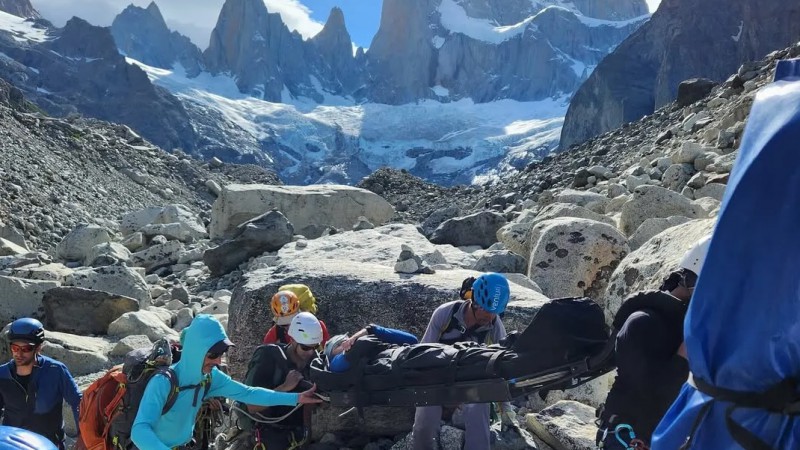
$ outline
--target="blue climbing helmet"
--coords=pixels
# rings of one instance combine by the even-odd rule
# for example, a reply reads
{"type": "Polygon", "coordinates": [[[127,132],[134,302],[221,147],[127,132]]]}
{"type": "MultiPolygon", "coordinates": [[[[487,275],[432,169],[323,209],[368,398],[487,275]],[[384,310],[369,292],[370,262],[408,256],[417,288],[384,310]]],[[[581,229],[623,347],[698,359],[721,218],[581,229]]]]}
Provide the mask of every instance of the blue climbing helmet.
{"type": "Polygon", "coordinates": [[[45,330],[41,322],[32,318],[21,318],[12,323],[7,333],[9,342],[18,341],[26,341],[38,345],[42,344],[44,341],[45,330]]]}
{"type": "Polygon", "coordinates": [[[40,435],[30,431],[14,427],[6,426],[0,426],[0,450],[57,450],[57,447],[49,440],[40,435]]]}
{"type": "Polygon", "coordinates": [[[472,288],[473,294],[473,302],[484,310],[490,313],[501,314],[505,311],[507,305],[510,297],[510,288],[507,279],[503,276],[497,273],[488,273],[478,277],[473,284],[472,288]]]}

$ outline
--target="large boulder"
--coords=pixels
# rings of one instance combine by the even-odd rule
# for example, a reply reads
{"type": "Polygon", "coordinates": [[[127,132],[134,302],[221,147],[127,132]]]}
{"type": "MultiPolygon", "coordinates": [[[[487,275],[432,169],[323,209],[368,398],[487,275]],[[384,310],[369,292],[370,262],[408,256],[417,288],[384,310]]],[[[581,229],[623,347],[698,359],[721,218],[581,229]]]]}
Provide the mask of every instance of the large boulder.
{"type": "Polygon", "coordinates": [[[342,229],[350,229],[362,215],[372,223],[378,225],[387,222],[394,214],[394,208],[385,200],[376,194],[364,189],[341,185],[277,186],[255,184],[249,185],[232,184],[226,185],[213,205],[209,232],[212,239],[229,238],[238,225],[271,210],[276,209],[284,214],[294,226],[296,232],[310,238],[319,237],[324,227],[331,226],[342,229]]]}
{"type": "Polygon", "coordinates": [[[179,241],[171,240],[166,242],[153,245],[145,249],[139,251],[132,254],[130,260],[133,266],[144,267],[149,273],[161,267],[172,265],[178,262],[180,256],[184,251],[184,245],[179,241]]]}
{"type": "Polygon", "coordinates": [[[125,313],[139,310],[139,302],[132,298],[106,292],[76,287],[58,287],[46,291],[43,298],[45,313],[45,324],[47,328],[56,331],[82,335],[89,334],[106,334],[109,324],[125,313]]]}
{"type": "MultiPolygon", "coordinates": [[[[469,269],[476,261],[477,257],[449,245],[434,245],[411,224],[389,224],[369,230],[343,232],[307,241],[300,241],[283,246],[277,253],[277,260],[312,259],[331,259],[378,264],[393,268],[403,245],[408,245],[427,265],[446,264],[469,269]]],[[[250,269],[273,265],[274,258],[256,259],[250,269]]]]}
{"type": "MultiPolygon", "coordinates": [[[[299,283],[308,285],[318,300],[319,316],[325,319],[331,334],[355,332],[372,322],[386,326],[406,330],[418,336],[423,334],[432,312],[439,304],[457,299],[457,291],[464,279],[470,276],[479,276],[477,272],[465,270],[438,270],[433,275],[409,275],[395,273],[392,267],[379,264],[333,259],[321,259],[310,255],[304,258],[284,259],[275,265],[247,273],[234,290],[229,309],[228,331],[237,346],[229,353],[230,372],[236,376],[243,376],[248,359],[272,323],[272,314],[265,298],[270,298],[282,284],[299,283]]],[[[522,330],[527,326],[535,313],[548,299],[539,293],[512,283],[511,288],[511,300],[503,320],[508,330],[522,330]]]]}
{"type": "Polygon", "coordinates": [[[5,238],[0,238],[0,256],[14,256],[23,254],[28,253],[27,249],[9,240],[3,239],[5,238]]]}
{"type": "Polygon", "coordinates": [[[595,422],[595,408],[573,401],[565,400],[548,407],[537,413],[526,415],[527,427],[554,449],[565,450],[590,450],[595,448],[595,440],[597,429],[595,422]]]}
{"type": "Polygon", "coordinates": [[[60,263],[48,263],[50,264],[38,265],[27,265],[11,269],[10,268],[11,276],[28,279],[51,281],[62,283],[66,282],[66,277],[73,272],[73,270],[60,263]]]}
{"type": "Polygon", "coordinates": [[[542,288],[544,294],[551,298],[578,296],[599,297],[604,292],[609,278],[619,263],[629,252],[626,238],[615,228],[607,224],[587,219],[561,217],[540,222],[531,232],[531,251],[528,268],[528,276],[542,288]]]}
{"type": "Polygon", "coordinates": [[[529,210],[524,211],[518,218],[502,227],[497,233],[497,238],[510,250],[526,259],[530,256],[530,234],[535,225],[543,221],[560,217],[573,217],[593,220],[615,226],[614,220],[604,215],[595,212],[584,207],[569,203],[553,203],[544,207],[536,214],[529,210]]]}
{"type": "Polygon", "coordinates": [[[473,270],[480,272],[520,273],[526,273],[526,260],[521,256],[507,250],[487,250],[472,267],[473,270]]]}
{"type": "Polygon", "coordinates": [[[435,244],[449,244],[458,247],[476,245],[487,248],[497,241],[497,232],[506,222],[505,218],[500,214],[490,211],[483,211],[466,216],[450,219],[439,225],[430,237],[430,241],[435,244]]]}
{"type": "Polygon", "coordinates": [[[618,309],[624,299],[633,293],[638,291],[658,288],[669,273],[677,269],[679,263],[685,252],[702,238],[712,232],[715,220],[694,220],[668,229],[656,235],[630,254],[621,262],[612,275],[605,296],[597,299],[603,301],[607,319],[611,319],[618,309]]]}
{"type": "Polygon", "coordinates": [[[59,286],[58,282],[51,281],[29,280],[14,277],[0,276],[0,324],[5,324],[21,317],[29,317],[42,318],[44,315],[44,308],[42,301],[45,292],[59,286]]]}
{"type": "Polygon", "coordinates": [[[603,213],[610,198],[594,192],[569,189],[564,189],[555,195],[554,200],[558,203],[565,203],[578,205],[599,213],[603,213]]]}
{"type": "Polygon", "coordinates": [[[11,224],[7,224],[0,220],[0,238],[4,239],[26,249],[27,249],[27,244],[24,238],[24,234],[11,224]]]}
{"type": "Polygon", "coordinates": [[[46,331],[45,335],[46,343],[42,349],[42,353],[64,363],[69,369],[73,376],[80,376],[103,371],[113,366],[106,355],[111,347],[110,342],[102,338],[88,337],[52,331],[46,331]]]}
{"type": "Polygon", "coordinates": [[[136,299],[141,307],[149,305],[151,300],[149,287],[140,273],[129,267],[121,265],[113,265],[96,268],[90,268],[78,270],[67,276],[66,285],[107,292],[136,299]]]}
{"type": "Polygon", "coordinates": [[[641,224],[629,239],[628,242],[631,250],[636,250],[651,238],[656,235],[667,229],[690,221],[691,219],[681,216],[672,216],[665,218],[648,218],[641,224]]]}
{"type": "Polygon", "coordinates": [[[635,188],[631,199],[623,205],[620,221],[620,229],[628,236],[632,235],[641,224],[648,218],[664,218],[672,216],[683,216],[692,219],[707,218],[709,214],[699,205],[694,203],[686,197],[676,192],[657,186],[646,185],[635,188]]]}
{"type": "Polygon", "coordinates": [[[358,435],[377,436],[393,436],[408,431],[413,424],[415,408],[402,408],[368,407],[364,409],[364,420],[355,413],[344,414],[349,408],[339,408],[324,404],[314,410],[312,419],[314,439],[318,439],[326,433],[344,432],[358,430],[358,435]]]}
{"type": "MultiPolygon", "coordinates": [[[[125,313],[109,325],[108,332],[109,335],[121,337],[133,335],[146,335],[151,341],[155,341],[163,337],[178,338],[178,333],[167,326],[161,318],[155,312],[139,310],[139,311],[125,313]]],[[[263,334],[260,341],[263,340],[263,334]]]]}
{"type": "Polygon", "coordinates": [[[130,259],[131,253],[123,244],[108,242],[96,245],[89,250],[84,261],[84,265],[89,266],[98,266],[109,265],[126,262],[130,259]]]}
{"type": "Polygon", "coordinates": [[[254,256],[270,251],[276,251],[291,241],[294,234],[294,227],[281,212],[273,210],[243,223],[237,227],[237,232],[234,238],[214,248],[206,250],[203,255],[203,260],[213,276],[223,275],[235,269],[243,262],[254,256]]]}
{"type": "Polygon", "coordinates": [[[706,78],[692,78],[681,82],[678,86],[676,102],[679,107],[687,106],[700,100],[706,97],[718,83],[716,81],[706,78]]]}
{"type": "Polygon", "coordinates": [[[146,236],[163,235],[169,239],[176,239],[182,241],[195,240],[207,237],[206,229],[201,220],[185,206],[178,204],[174,204],[163,207],[153,207],[125,214],[121,219],[120,229],[125,235],[129,235],[140,230],[146,236]]]}
{"type": "Polygon", "coordinates": [[[71,231],[61,240],[56,249],[56,253],[59,258],[70,261],[78,261],[83,262],[94,246],[100,244],[110,242],[111,240],[107,229],[96,225],[92,225],[82,224],[71,231]]]}

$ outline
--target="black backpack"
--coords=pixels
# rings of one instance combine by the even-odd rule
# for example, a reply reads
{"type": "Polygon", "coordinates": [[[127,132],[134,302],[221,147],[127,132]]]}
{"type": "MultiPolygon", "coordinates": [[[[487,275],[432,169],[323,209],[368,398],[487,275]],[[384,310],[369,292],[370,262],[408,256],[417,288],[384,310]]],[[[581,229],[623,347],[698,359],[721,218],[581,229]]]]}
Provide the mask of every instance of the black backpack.
{"type": "MultiPolygon", "coordinates": [[[[256,381],[266,379],[271,380],[271,388],[277,387],[283,383],[290,370],[289,360],[286,354],[286,344],[266,344],[256,348],[248,364],[248,368],[245,376],[244,383],[249,386],[257,386],[256,381]],[[268,366],[264,363],[271,360],[274,364],[271,373],[266,373],[268,366]]],[[[253,428],[253,422],[250,418],[243,414],[237,414],[238,418],[237,420],[239,427],[243,430],[248,431],[253,428]]],[[[246,411],[246,405],[239,403],[238,408],[246,411]]]]}

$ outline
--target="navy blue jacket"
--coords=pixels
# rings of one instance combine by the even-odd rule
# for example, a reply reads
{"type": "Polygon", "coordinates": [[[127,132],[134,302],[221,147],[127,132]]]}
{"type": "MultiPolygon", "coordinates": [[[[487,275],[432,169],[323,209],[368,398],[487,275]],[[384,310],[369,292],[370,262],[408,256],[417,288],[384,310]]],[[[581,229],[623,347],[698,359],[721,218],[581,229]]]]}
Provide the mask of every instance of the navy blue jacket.
{"type": "Polygon", "coordinates": [[[77,425],[78,421],[78,409],[82,394],[66,366],[62,363],[39,354],[26,391],[11,375],[16,372],[16,365],[13,360],[0,366],[0,410],[3,416],[3,425],[12,426],[29,430],[48,438],[61,447],[64,436],[62,405],[64,400],[71,406],[77,425]]]}

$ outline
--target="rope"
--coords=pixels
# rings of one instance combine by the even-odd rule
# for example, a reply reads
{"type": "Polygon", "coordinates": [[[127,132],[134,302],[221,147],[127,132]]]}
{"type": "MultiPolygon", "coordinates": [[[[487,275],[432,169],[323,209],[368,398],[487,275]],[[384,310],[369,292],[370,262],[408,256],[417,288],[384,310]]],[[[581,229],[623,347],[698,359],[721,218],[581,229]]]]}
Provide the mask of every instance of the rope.
{"type": "Polygon", "coordinates": [[[260,414],[256,413],[258,417],[251,414],[247,411],[240,408],[235,405],[232,406],[231,409],[240,413],[247,417],[253,421],[259,423],[270,424],[274,424],[284,420],[304,405],[302,404],[298,404],[290,411],[282,416],[278,417],[265,417],[260,414]]]}

